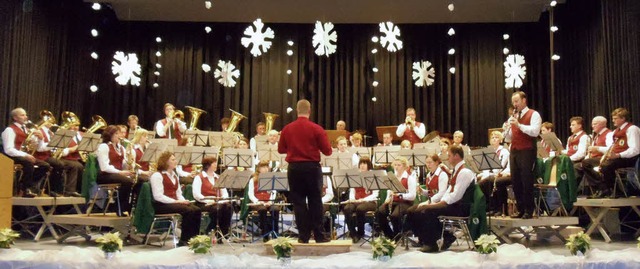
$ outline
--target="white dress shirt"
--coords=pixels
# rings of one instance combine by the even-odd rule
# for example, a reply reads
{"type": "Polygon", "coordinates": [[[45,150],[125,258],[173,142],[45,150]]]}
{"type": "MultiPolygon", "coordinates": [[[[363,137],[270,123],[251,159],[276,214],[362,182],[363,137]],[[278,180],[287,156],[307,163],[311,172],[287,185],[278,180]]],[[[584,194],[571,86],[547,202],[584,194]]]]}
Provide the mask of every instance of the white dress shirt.
{"type": "MultiPolygon", "coordinates": [[[[443,171],[439,166],[432,175],[430,172],[427,176],[426,181],[426,185],[428,186],[431,181],[436,177],[434,176],[438,176],[438,192],[431,197],[431,201],[432,203],[436,203],[440,201],[446,192],[447,190],[449,178],[448,174],[443,171]]],[[[428,196],[428,193],[424,194],[428,196]]]]}
{"type": "Polygon", "coordinates": [[[446,192],[443,196],[441,200],[445,202],[449,205],[457,202],[463,198],[464,194],[471,183],[474,181],[475,177],[474,173],[469,169],[464,166],[465,162],[461,160],[455,167],[454,171],[452,175],[455,175],[456,171],[460,170],[457,175],[455,187],[453,193],[451,190],[452,186],[448,186],[446,192]]]}
{"type": "MultiPolygon", "coordinates": [[[[517,126],[521,131],[529,136],[533,137],[537,137],[540,132],[542,122],[540,114],[535,110],[531,116],[530,125],[518,124],[517,126]]],[[[504,131],[505,141],[512,141],[512,131],[504,131]]],[[[530,109],[526,106],[519,114],[519,118],[526,114],[530,109]]],[[[509,127],[513,128],[510,124],[509,127]]]]}
{"type": "MultiPolygon", "coordinates": [[[[373,190],[371,194],[361,199],[363,201],[369,202],[372,201],[377,201],[379,194],[379,190],[373,190]]],[[[349,195],[349,200],[353,201],[356,200],[356,193],[355,188],[350,188],[349,195]]]]}
{"type": "MultiPolygon", "coordinates": [[[[29,154],[20,150],[15,148],[15,143],[16,135],[14,131],[11,127],[7,127],[2,133],[2,138],[3,146],[5,154],[11,157],[24,157],[29,155],[29,154]]],[[[23,125],[17,122],[13,122],[12,124],[16,125],[18,128],[23,129],[23,125]]],[[[38,139],[34,136],[32,136],[32,139],[38,139]]],[[[23,144],[28,142],[24,141],[23,144]]],[[[32,140],[35,141],[37,140],[32,140]]]]}
{"type": "MultiPolygon", "coordinates": [[[[160,120],[156,122],[155,127],[156,134],[160,137],[168,137],[168,135],[165,131],[165,127],[162,121],[163,120],[160,120]]],[[[178,124],[179,130],[182,134],[186,131],[187,127],[185,122],[177,120],[174,120],[174,123],[178,124]]],[[[169,122],[171,118],[166,118],[167,122],[169,122]]],[[[166,131],[170,131],[173,126],[166,131]]]]}
{"type": "MultiPolygon", "coordinates": [[[[627,140],[626,142],[629,148],[619,154],[621,158],[631,158],[637,156],[640,152],[640,128],[634,125],[633,125],[628,128],[626,132],[627,140]]],[[[620,127],[612,131],[614,132],[618,129],[624,129],[629,122],[626,122],[620,126],[620,127]]]]}
{"type": "MultiPolygon", "coordinates": [[[[105,143],[101,143],[98,147],[96,152],[97,158],[101,172],[112,173],[117,173],[122,172],[114,166],[110,163],[109,154],[109,145],[111,142],[109,144],[105,143]]],[[[125,152],[125,148],[119,144],[116,144],[116,148],[120,150],[120,155],[124,155],[123,158],[123,168],[127,160],[125,152]]]]}
{"type": "Polygon", "coordinates": [[[164,171],[158,172],[153,173],[149,180],[152,190],[152,194],[155,201],[166,204],[170,204],[175,203],[178,201],[182,201],[186,200],[183,195],[177,175],[172,171],[164,171]],[[177,184],[178,186],[176,193],[177,200],[167,196],[164,194],[163,175],[168,175],[170,179],[173,184],[177,184]]]}
{"type": "MultiPolygon", "coordinates": [[[[205,197],[202,193],[202,183],[203,185],[202,178],[206,176],[208,180],[213,187],[216,181],[219,177],[217,174],[209,175],[204,171],[203,171],[194,178],[192,185],[193,196],[195,200],[202,203],[206,203],[205,197]]],[[[228,198],[229,196],[228,192],[226,188],[222,188],[220,191],[220,198],[228,198]]]]}
{"type": "MultiPolygon", "coordinates": [[[[80,132],[76,132],[76,134],[72,139],[76,142],[76,146],[80,144],[80,142],[82,139],[82,134],[81,136],[80,132]]],[[[68,146],[63,149],[63,151],[62,156],[65,157],[69,155],[70,153],[69,147],[68,146]]],[[[77,152],[77,149],[76,150],[77,152]]]]}
{"type": "MultiPolygon", "coordinates": [[[[412,130],[418,137],[418,138],[422,139],[426,135],[426,131],[425,124],[421,123],[417,126],[418,124],[415,125],[412,130]]],[[[406,131],[407,125],[406,123],[403,123],[397,126],[396,134],[398,137],[402,137],[406,131]]]]}
{"type": "Polygon", "coordinates": [[[332,182],[331,178],[327,178],[326,182],[326,186],[325,193],[322,198],[322,203],[329,203],[333,199],[334,195],[333,191],[332,182]]]}
{"type": "MultiPolygon", "coordinates": [[[[611,145],[612,145],[614,140],[613,135],[613,133],[615,132],[611,131],[610,132],[606,134],[605,141],[605,145],[607,146],[598,146],[597,148],[599,152],[605,154],[608,150],[611,145]]],[[[599,132],[599,136],[600,135],[608,129],[604,128],[599,132]]]]}
{"type": "MultiPolygon", "coordinates": [[[[252,177],[249,182],[247,188],[248,186],[248,190],[247,190],[249,198],[250,199],[252,203],[257,203],[261,201],[255,196],[254,185],[254,178],[252,177]]],[[[269,199],[270,201],[274,201],[276,197],[277,191],[273,190],[271,192],[270,190],[270,195],[269,199]]]]}
{"type": "MultiPolygon", "coordinates": [[[[589,143],[589,136],[585,134],[580,138],[577,150],[574,154],[570,156],[571,161],[576,162],[582,160],[586,156],[587,150],[589,143]]],[[[566,155],[568,151],[570,146],[571,140],[575,137],[576,137],[580,135],[585,131],[583,131],[582,130],[577,133],[570,136],[567,140],[566,148],[561,152],[566,155]]]]}
{"type": "MultiPolygon", "coordinates": [[[[415,197],[416,197],[417,181],[416,176],[415,178],[412,174],[411,176],[407,171],[404,171],[402,175],[400,177],[396,177],[399,182],[403,178],[407,178],[407,192],[405,193],[394,193],[397,195],[401,195],[403,200],[408,201],[414,201],[415,197]]],[[[390,202],[392,192],[388,190],[387,194],[387,198],[384,202],[390,202]]]]}

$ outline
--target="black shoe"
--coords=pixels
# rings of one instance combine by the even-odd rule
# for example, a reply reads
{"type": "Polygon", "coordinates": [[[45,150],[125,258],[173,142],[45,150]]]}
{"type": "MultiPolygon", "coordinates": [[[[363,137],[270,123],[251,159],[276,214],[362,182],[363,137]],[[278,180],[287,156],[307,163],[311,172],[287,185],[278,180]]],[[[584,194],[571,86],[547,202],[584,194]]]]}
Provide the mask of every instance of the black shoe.
{"type": "Polygon", "coordinates": [[[424,246],[419,242],[413,242],[412,240],[411,245],[411,247],[416,248],[420,248],[424,246]]]}
{"type": "Polygon", "coordinates": [[[617,198],[615,197],[614,197],[611,190],[609,189],[604,189],[606,190],[602,190],[600,194],[601,197],[599,198],[617,198]]]}
{"type": "Polygon", "coordinates": [[[511,218],[522,218],[524,214],[525,213],[520,213],[516,214],[510,215],[511,218]]]}
{"type": "Polygon", "coordinates": [[[65,192],[64,195],[70,197],[82,197],[82,195],[80,193],[76,192],[65,192]]]}
{"type": "Polygon", "coordinates": [[[323,238],[315,239],[315,243],[326,243],[332,241],[328,238],[324,237],[323,238]]]}
{"type": "Polygon", "coordinates": [[[524,219],[532,219],[532,214],[528,213],[524,213],[521,218],[524,219]]]}
{"type": "Polygon", "coordinates": [[[354,243],[354,244],[359,242],[361,239],[361,237],[356,235],[357,236],[353,236],[352,239],[352,243],[354,243]]]}
{"type": "Polygon", "coordinates": [[[429,253],[434,253],[438,252],[438,248],[435,246],[429,245],[425,245],[420,248],[421,253],[422,252],[429,253]]]}
{"type": "Polygon", "coordinates": [[[308,244],[309,242],[309,240],[298,239],[297,242],[301,244],[308,244]]]}
{"type": "Polygon", "coordinates": [[[60,197],[63,195],[61,195],[56,192],[52,191],[47,194],[51,197],[60,197]]]}
{"type": "Polygon", "coordinates": [[[263,242],[265,242],[265,243],[269,241],[269,237],[268,236],[264,236],[266,237],[263,237],[263,242]]]}
{"type": "Polygon", "coordinates": [[[27,189],[23,192],[22,197],[29,198],[33,198],[37,196],[36,194],[29,189],[27,189]]]}
{"type": "Polygon", "coordinates": [[[446,235],[449,233],[445,233],[444,239],[443,240],[442,251],[449,249],[452,244],[456,241],[456,237],[452,235],[446,235]]]}
{"type": "Polygon", "coordinates": [[[187,243],[187,242],[181,240],[181,242],[180,240],[177,244],[177,247],[181,247],[189,245],[187,243]]]}

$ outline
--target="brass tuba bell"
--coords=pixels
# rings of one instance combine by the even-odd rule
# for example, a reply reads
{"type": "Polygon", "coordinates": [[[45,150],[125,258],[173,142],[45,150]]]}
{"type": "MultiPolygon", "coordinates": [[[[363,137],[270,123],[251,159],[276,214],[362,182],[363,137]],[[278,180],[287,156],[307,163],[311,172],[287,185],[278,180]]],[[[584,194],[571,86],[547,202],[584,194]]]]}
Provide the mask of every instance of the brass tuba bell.
{"type": "Polygon", "coordinates": [[[274,123],[276,118],[280,116],[278,115],[273,113],[263,112],[263,113],[265,117],[265,121],[266,133],[270,133],[268,132],[273,129],[274,123]]]}
{"type": "Polygon", "coordinates": [[[190,114],[190,120],[188,129],[191,130],[198,130],[197,125],[199,118],[202,114],[206,113],[206,111],[202,109],[190,106],[185,106],[189,112],[190,114]]]}
{"type": "Polygon", "coordinates": [[[106,121],[100,116],[98,115],[94,115],[92,118],[93,122],[91,126],[86,130],[86,132],[91,133],[93,133],[98,130],[104,129],[108,125],[106,121]]]}
{"type": "Polygon", "coordinates": [[[59,128],[64,129],[68,129],[72,126],[76,125],[80,126],[80,121],[78,117],[72,112],[68,111],[64,111],[61,115],[61,123],[59,127],[59,128]]]}
{"type": "Polygon", "coordinates": [[[229,109],[232,113],[232,114],[229,125],[225,131],[226,132],[230,133],[234,132],[238,125],[240,121],[246,118],[245,116],[231,109],[229,109]]]}
{"type": "Polygon", "coordinates": [[[51,112],[47,110],[41,110],[39,114],[41,118],[41,119],[37,124],[37,126],[41,127],[45,123],[50,125],[52,126],[57,124],[56,118],[55,117],[52,112],[51,112]]]}

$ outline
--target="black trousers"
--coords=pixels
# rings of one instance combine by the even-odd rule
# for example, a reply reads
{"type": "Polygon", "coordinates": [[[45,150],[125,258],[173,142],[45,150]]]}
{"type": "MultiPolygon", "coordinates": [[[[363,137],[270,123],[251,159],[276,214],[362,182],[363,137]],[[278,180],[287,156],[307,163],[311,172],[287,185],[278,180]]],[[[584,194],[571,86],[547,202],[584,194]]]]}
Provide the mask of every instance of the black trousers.
{"type": "Polygon", "coordinates": [[[389,205],[385,203],[386,204],[381,205],[376,212],[376,219],[381,229],[385,235],[389,238],[394,238],[402,229],[402,218],[406,213],[407,209],[408,209],[413,205],[413,201],[409,202],[401,201],[403,202],[393,202],[392,207],[390,212],[389,209],[389,205]],[[393,231],[389,224],[389,218],[393,227],[393,231]]]}
{"type": "Polygon", "coordinates": [[[36,159],[36,163],[32,163],[27,159],[23,157],[9,157],[13,159],[15,164],[20,164],[22,167],[22,180],[19,184],[19,190],[24,191],[30,189],[36,193],[38,193],[37,186],[46,175],[50,168],[49,164],[43,161],[36,159]]]}
{"type": "Polygon", "coordinates": [[[60,160],[52,157],[48,157],[45,161],[47,163],[51,166],[52,170],[49,179],[50,191],[61,193],[64,191],[64,169],[65,171],[64,163],[60,160]]]}
{"type": "Polygon", "coordinates": [[[313,230],[315,240],[324,240],[322,229],[323,205],[321,198],[322,190],[322,171],[319,163],[315,162],[295,162],[289,164],[287,173],[290,190],[289,198],[294,208],[294,214],[296,219],[296,223],[299,230],[299,239],[303,241],[309,240],[313,230]]]}
{"type": "Polygon", "coordinates": [[[201,209],[197,206],[193,204],[167,204],[155,202],[154,203],[155,214],[166,214],[177,213],[182,216],[181,233],[180,241],[183,243],[187,243],[189,239],[199,234],[201,217],[201,209]]]}
{"type": "Polygon", "coordinates": [[[506,214],[507,210],[507,198],[508,200],[507,186],[512,185],[511,177],[496,177],[492,175],[482,180],[478,183],[486,198],[487,204],[487,211],[502,212],[506,214]],[[495,185],[495,192],[494,189],[494,183],[495,185]]]}
{"type": "Polygon", "coordinates": [[[209,218],[210,216],[210,221],[205,231],[208,233],[216,228],[216,225],[218,225],[221,232],[225,235],[229,233],[229,229],[231,222],[232,215],[233,213],[231,203],[221,203],[209,205],[199,202],[195,204],[204,212],[208,212],[209,218]]]}
{"type": "Polygon", "coordinates": [[[513,188],[517,204],[518,212],[532,214],[535,208],[534,205],[534,187],[535,177],[534,173],[536,158],[536,149],[522,150],[518,150],[512,149],[510,156],[510,166],[513,188]]]}
{"type": "Polygon", "coordinates": [[[637,161],[639,156],[634,156],[636,157],[629,158],[607,159],[600,167],[600,173],[593,170],[593,166],[588,164],[583,164],[584,168],[585,177],[589,186],[596,186],[599,190],[613,189],[615,182],[616,177],[615,170],[619,168],[633,167],[637,161]]]}
{"type": "Polygon", "coordinates": [[[82,182],[82,176],[84,169],[84,165],[78,161],[73,160],[69,160],[63,159],[64,168],[66,172],[66,178],[64,186],[64,193],[73,192],[77,192],[78,188],[78,182],[82,182]]]}
{"type": "Polygon", "coordinates": [[[273,228],[274,231],[278,232],[279,216],[280,210],[279,212],[279,207],[273,206],[267,207],[263,205],[254,205],[249,208],[258,213],[258,219],[260,228],[263,235],[266,235],[273,228]],[[271,221],[267,216],[267,211],[271,211],[271,221]]]}
{"type": "MultiPolygon", "coordinates": [[[[412,209],[408,214],[408,220],[410,220],[411,228],[414,234],[418,237],[421,244],[436,247],[437,240],[441,237],[442,229],[442,224],[437,217],[442,216],[469,216],[469,204],[463,205],[464,204],[459,202],[450,205],[440,204],[427,205],[419,208],[412,209]]],[[[452,236],[452,235],[445,231],[445,236],[452,236]]]]}
{"type": "Polygon", "coordinates": [[[119,195],[118,199],[121,206],[122,212],[131,212],[131,205],[129,201],[132,192],[133,184],[133,179],[119,174],[102,172],[98,174],[97,181],[98,184],[107,184],[118,183],[121,185],[119,189],[119,195]]]}
{"type": "Polygon", "coordinates": [[[362,237],[364,236],[365,216],[367,212],[371,211],[375,211],[377,207],[377,204],[374,200],[369,202],[353,203],[345,205],[343,212],[345,217],[345,221],[348,227],[351,237],[357,236],[362,237]],[[355,217],[353,216],[355,212],[355,217]]]}

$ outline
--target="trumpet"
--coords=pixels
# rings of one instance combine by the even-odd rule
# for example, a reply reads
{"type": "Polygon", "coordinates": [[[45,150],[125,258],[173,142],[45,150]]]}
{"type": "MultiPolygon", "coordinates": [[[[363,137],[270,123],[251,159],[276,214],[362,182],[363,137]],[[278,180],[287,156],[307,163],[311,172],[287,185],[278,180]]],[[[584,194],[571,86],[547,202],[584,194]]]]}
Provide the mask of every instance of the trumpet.
{"type": "Polygon", "coordinates": [[[610,158],[611,154],[613,151],[613,149],[616,144],[618,140],[618,138],[616,138],[610,147],[607,151],[601,158],[599,164],[599,166],[601,166],[610,158]]]}
{"type": "Polygon", "coordinates": [[[411,125],[409,126],[413,128],[415,125],[415,121],[409,116],[408,115],[405,119],[405,124],[411,125]]]}

